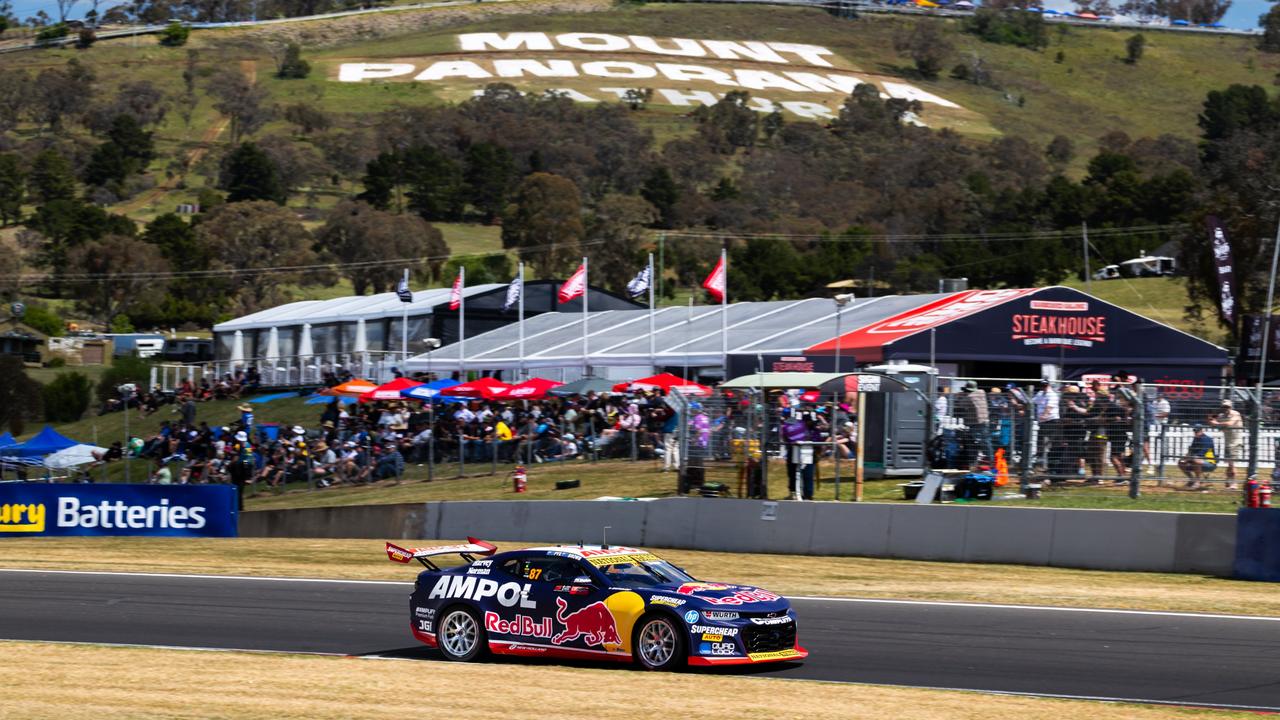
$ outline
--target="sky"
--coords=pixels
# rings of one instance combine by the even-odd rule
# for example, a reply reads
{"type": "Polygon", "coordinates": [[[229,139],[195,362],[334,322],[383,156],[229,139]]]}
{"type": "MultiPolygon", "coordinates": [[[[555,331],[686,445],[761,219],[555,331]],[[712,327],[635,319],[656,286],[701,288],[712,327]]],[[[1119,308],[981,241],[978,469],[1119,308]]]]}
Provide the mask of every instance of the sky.
{"type": "MultiPolygon", "coordinates": [[[[1248,29],[1256,27],[1259,16],[1268,11],[1270,4],[1269,0],[1234,0],[1230,9],[1222,22],[1229,27],[1244,28],[1248,29]]],[[[15,14],[20,18],[24,18],[42,9],[51,17],[57,17],[57,6],[55,0],[12,0],[15,14]]],[[[81,17],[90,7],[89,3],[82,0],[69,15],[73,19],[81,17]]],[[[1072,5],[1068,0],[1047,0],[1044,5],[1056,9],[1069,9],[1072,5]]],[[[100,10],[119,3],[105,0],[100,4],[100,10]]]]}

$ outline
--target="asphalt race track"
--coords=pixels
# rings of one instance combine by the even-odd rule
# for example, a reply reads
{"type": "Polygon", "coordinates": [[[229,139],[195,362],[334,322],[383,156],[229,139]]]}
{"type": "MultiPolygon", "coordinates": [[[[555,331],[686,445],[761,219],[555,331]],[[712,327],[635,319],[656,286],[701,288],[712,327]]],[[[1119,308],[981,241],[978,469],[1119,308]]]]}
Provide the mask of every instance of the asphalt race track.
{"type": "MultiPolygon", "coordinates": [[[[1191,615],[801,598],[792,600],[800,615],[800,641],[812,654],[805,663],[754,667],[739,672],[767,676],[1257,709],[1280,710],[1280,620],[1191,615]]],[[[0,570],[0,638],[392,656],[433,659],[410,635],[406,605],[410,584],[97,573],[32,572],[0,570]]]]}

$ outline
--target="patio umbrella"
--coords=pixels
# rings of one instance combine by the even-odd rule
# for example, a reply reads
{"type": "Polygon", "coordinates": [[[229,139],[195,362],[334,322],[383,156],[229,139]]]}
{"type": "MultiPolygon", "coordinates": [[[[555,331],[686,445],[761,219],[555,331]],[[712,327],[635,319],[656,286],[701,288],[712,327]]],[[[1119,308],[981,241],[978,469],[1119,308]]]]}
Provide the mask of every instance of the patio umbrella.
{"type": "Polygon", "coordinates": [[[568,397],[576,395],[584,395],[590,392],[600,393],[612,391],[612,383],[605,379],[594,377],[587,377],[553,388],[549,390],[549,394],[558,397],[568,397]]]}
{"type": "Polygon", "coordinates": [[[549,391],[565,384],[560,382],[542,378],[535,377],[513,386],[501,395],[499,399],[524,400],[537,400],[544,399],[549,391]]]}
{"type": "Polygon", "coordinates": [[[617,392],[637,391],[657,389],[667,392],[674,390],[686,395],[710,395],[712,391],[709,387],[683,379],[670,373],[662,373],[657,375],[614,385],[613,390],[617,392]]]}
{"type": "Polygon", "coordinates": [[[359,379],[354,379],[333,387],[322,390],[319,394],[332,396],[336,396],[358,397],[366,393],[377,389],[377,385],[367,380],[359,379]]]}
{"type": "Polygon", "coordinates": [[[401,395],[407,398],[425,401],[433,400],[439,396],[443,390],[459,385],[460,381],[449,378],[444,378],[425,384],[409,388],[401,391],[401,395]]]}
{"type": "Polygon", "coordinates": [[[498,397],[512,386],[490,377],[483,377],[476,380],[454,386],[448,389],[446,395],[452,397],[462,397],[486,399],[494,399],[498,397]]]}
{"type": "Polygon", "coordinates": [[[360,402],[366,402],[392,400],[402,400],[402,391],[424,384],[408,378],[401,377],[379,386],[359,396],[360,402]]]}

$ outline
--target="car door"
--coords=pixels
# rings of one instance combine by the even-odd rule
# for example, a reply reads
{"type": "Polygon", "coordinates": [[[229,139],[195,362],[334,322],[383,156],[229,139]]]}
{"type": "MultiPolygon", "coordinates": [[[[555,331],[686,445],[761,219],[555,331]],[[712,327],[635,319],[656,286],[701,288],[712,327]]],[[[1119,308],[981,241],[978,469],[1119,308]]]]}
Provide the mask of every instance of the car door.
{"type": "Polygon", "coordinates": [[[539,616],[532,629],[541,640],[547,620],[554,631],[545,640],[548,645],[566,650],[589,651],[617,651],[621,642],[614,616],[605,601],[610,592],[587,571],[577,558],[551,555],[532,556],[520,557],[514,571],[517,576],[530,584],[529,596],[536,603],[539,616]]]}

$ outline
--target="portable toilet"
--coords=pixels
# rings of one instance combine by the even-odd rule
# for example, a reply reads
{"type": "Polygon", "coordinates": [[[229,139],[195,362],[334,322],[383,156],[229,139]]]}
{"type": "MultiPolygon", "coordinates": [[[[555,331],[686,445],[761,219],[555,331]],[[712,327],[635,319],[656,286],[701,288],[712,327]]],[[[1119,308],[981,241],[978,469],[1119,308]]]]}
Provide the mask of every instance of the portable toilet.
{"type": "MultiPolygon", "coordinates": [[[[865,367],[860,370],[877,375],[862,376],[868,380],[882,374],[889,378],[879,378],[878,390],[865,392],[864,408],[865,418],[858,419],[865,424],[863,433],[865,477],[872,478],[919,476],[925,471],[929,438],[930,402],[936,391],[937,369],[931,366],[907,364],[887,364],[865,367]]],[[[871,384],[860,379],[859,387],[871,384]]]]}

